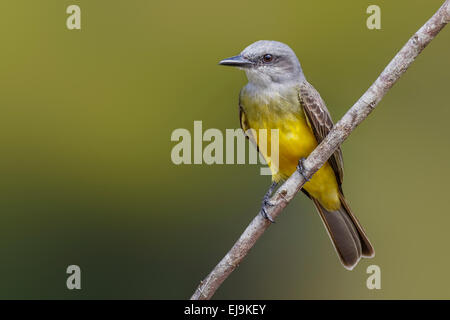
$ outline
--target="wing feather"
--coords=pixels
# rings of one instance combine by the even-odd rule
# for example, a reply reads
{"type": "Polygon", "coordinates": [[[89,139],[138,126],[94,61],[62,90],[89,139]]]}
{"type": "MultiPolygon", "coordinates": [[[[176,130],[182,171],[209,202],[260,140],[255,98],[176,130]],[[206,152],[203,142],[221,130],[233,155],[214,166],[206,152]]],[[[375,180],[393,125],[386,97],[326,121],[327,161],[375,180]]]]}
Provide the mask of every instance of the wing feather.
{"type": "MultiPolygon", "coordinates": [[[[299,99],[310,126],[319,144],[324,139],[333,127],[333,122],[330,114],[322,98],[315,88],[305,80],[301,84],[299,88],[299,99]]],[[[341,148],[339,147],[328,161],[333,169],[337,178],[339,186],[342,185],[344,172],[343,171],[343,157],[341,148]]]]}
{"type": "Polygon", "coordinates": [[[249,139],[252,143],[254,143],[258,151],[259,151],[256,140],[256,137],[253,136],[252,131],[248,122],[245,112],[244,108],[241,102],[241,96],[239,96],[239,119],[241,128],[244,132],[244,134],[248,140],[249,139]]]}

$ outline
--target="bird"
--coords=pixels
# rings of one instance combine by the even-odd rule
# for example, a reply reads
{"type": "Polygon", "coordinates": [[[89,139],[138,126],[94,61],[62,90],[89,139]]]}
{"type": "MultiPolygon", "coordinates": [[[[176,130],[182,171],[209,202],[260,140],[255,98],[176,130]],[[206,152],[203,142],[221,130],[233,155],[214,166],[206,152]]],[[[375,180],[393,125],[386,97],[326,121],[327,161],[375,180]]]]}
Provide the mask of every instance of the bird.
{"type": "MultiPolygon", "coordinates": [[[[219,65],[235,67],[245,71],[248,82],[241,90],[239,96],[239,114],[240,126],[250,140],[259,147],[263,135],[259,135],[260,130],[278,130],[278,160],[274,161],[269,151],[258,148],[267,162],[272,174],[272,184],[262,199],[261,214],[267,219],[274,222],[272,217],[267,212],[267,207],[273,205],[270,201],[270,197],[280,182],[292,175],[296,170],[305,177],[303,161],[327,135],[334,125],[330,114],[318,91],[307,81],[295,52],[287,45],[278,41],[260,40],[246,47],[240,54],[220,61],[219,65]]],[[[344,171],[342,150],[340,146],[324,165],[304,184],[302,191],[313,201],[343,266],[351,271],[363,257],[372,258],[376,253],[362,226],[352,211],[344,195],[342,187],[344,171]]],[[[266,135],[266,145],[271,143],[269,135],[266,135]]]]}

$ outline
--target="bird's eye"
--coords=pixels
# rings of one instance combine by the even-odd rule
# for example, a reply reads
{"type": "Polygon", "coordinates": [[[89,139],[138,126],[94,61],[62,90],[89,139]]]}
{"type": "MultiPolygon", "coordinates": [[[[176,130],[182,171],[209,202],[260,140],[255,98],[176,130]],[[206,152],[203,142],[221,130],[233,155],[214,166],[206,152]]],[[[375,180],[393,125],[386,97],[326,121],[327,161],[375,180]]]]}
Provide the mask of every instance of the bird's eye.
{"type": "Polygon", "coordinates": [[[265,54],[263,57],[263,61],[267,63],[272,61],[273,60],[273,56],[270,54],[265,54]]]}

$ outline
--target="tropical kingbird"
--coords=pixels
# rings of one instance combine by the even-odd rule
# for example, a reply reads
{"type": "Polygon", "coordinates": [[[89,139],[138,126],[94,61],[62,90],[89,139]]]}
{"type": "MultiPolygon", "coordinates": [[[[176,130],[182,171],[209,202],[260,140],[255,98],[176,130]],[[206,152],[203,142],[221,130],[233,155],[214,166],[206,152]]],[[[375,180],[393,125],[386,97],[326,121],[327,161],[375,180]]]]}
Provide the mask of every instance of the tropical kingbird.
{"type": "MultiPolygon", "coordinates": [[[[280,181],[286,179],[296,170],[303,174],[302,162],[326,136],[333,126],[330,114],[320,95],[305,78],[299,61],[293,50],[285,44],[275,41],[263,41],[255,42],[243,50],[239,55],[219,61],[221,65],[238,67],[246,72],[248,83],[241,89],[239,100],[240,126],[253,143],[261,145],[259,130],[263,129],[267,130],[278,129],[279,144],[278,149],[278,161],[274,161],[268,151],[261,151],[272,172],[272,184],[264,197],[261,212],[268,220],[273,221],[266,211],[268,206],[272,205],[269,200],[273,191],[280,181]]],[[[343,159],[340,147],[321,168],[304,185],[302,190],[313,202],[326,228],[342,264],[350,271],[357,264],[361,257],[374,257],[374,250],[361,225],[353,214],[343,194],[342,186],[343,176],[343,159]]]]}

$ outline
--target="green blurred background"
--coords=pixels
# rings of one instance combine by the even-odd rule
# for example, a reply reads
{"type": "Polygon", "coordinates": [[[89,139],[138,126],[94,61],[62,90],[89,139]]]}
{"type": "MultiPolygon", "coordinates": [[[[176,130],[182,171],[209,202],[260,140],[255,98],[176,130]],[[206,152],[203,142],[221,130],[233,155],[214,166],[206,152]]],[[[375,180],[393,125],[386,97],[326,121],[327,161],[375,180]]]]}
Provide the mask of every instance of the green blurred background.
{"type": "MultiPolygon", "coordinates": [[[[439,7],[443,0],[351,1],[164,1],[10,0],[1,2],[0,101],[0,298],[82,298],[186,299],[228,250],[255,214],[271,178],[259,175],[259,165],[174,165],[171,161],[171,132],[177,128],[193,129],[193,120],[203,120],[203,128],[239,128],[237,102],[239,90],[246,82],[244,72],[216,66],[220,59],[236,54],[255,40],[270,39],[288,43],[299,57],[308,80],[319,90],[336,121],[359,98],[403,44],[439,7]],[[66,29],[66,7],[77,3],[82,9],[82,31],[71,31],[66,29]],[[70,263],[82,267],[82,290],[67,291],[65,270],[70,263]],[[381,6],[382,30],[368,30],[366,9],[371,3],[381,6]]],[[[450,30],[444,29],[382,101],[377,110],[354,132],[343,146],[346,172],[344,188],[351,205],[368,232],[377,252],[375,259],[362,261],[353,272],[344,270],[310,201],[299,194],[217,293],[214,298],[273,299],[450,298],[450,256],[448,252],[450,215],[449,178],[450,135],[447,128],[449,115],[450,30]],[[382,290],[366,289],[366,268],[373,263],[381,267],[382,290]]]]}

